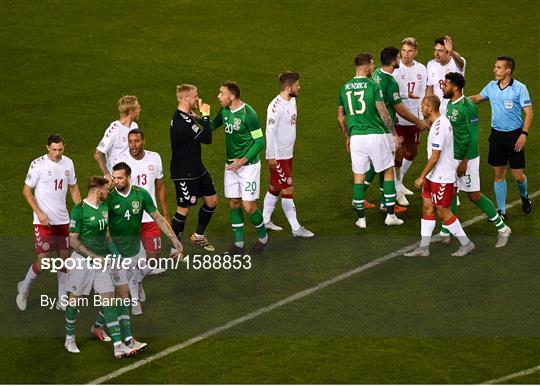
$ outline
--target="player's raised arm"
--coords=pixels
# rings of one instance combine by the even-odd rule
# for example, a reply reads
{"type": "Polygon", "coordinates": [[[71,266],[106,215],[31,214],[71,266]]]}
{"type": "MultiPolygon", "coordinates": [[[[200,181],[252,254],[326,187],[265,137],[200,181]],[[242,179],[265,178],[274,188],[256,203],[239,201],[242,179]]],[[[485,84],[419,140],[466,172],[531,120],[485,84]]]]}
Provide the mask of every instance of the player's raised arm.
{"type": "Polygon", "coordinates": [[[456,63],[459,69],[462,70],[464,69],[466,63],[464,58],[456,51],[453,48],[453,42],[450,36],[447,34],[444,38],[445,47],[448,52],[452,57],[456,63]]]}

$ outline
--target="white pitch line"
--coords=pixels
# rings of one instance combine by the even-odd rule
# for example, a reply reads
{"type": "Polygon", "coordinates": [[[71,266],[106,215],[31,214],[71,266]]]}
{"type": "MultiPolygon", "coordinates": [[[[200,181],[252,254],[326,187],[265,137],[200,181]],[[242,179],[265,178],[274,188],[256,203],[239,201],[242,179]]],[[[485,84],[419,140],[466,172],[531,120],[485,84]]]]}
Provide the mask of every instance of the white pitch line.
{"type": "MultiPolygon", "coordinates": [[[[218,334],[235,326],[258,317],[273,310],[293,302],[364,271],[381,264],[405,253],[415,248],[418,243],[414,243],[376,259],[370,262],[327,280],[307,289],[296,293],[270,305],[260,308],[250,313],[201,334],[164,350],[132,364],[121,368],[89,382],[89,384],[97,384],[106,383],[119,376],[170,354],[218,334]]],[[[485,214],[482,214],[466,221],[461,224],[465,227],[487,218],[485,214]]],[[[521,203],[521,200],[516,200],[506,205],[506,208],[511,208],[521,203]]],[[[528,196],[532,199],[540,195],[540,189],[528,196]]]]}
{"type": "Polygon", "coordinates": [[[482,383],[483,384],[493,384],[502,383],[512,379],[532,374],[536,372],[540,371],[540,365],[534,367],[518,372],[499,378],[487,381],[482,383]]]}

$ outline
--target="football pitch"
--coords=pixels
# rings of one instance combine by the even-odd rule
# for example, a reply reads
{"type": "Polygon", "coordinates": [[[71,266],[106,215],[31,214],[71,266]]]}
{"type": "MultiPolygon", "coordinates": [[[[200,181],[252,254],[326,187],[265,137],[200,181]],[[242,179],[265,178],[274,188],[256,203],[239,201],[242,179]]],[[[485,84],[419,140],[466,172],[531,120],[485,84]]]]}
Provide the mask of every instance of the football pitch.
{"type": "MultiPolygon", "coordinates": [[[[385,46],[398,46],[403,37],[414,36],[420,44],[417,60],[425,64],[432,58],[432,40],[444,34],[452,35],[456,50],[467,60],[465,94],[477,94],[492,77],[494,58],[505,53],[516,60],[515,77],[527,85],[536,111],[540,101],[540,3],[536,1],[389,1],[291,2],[220,1],[46,1],[3,1],[0,15],[2,166],[0,233],[0,383],[477,383],[493,381],[540,384],[540,261],[536,243],[540,241],[540,167],[539,112],[535,118],[526,145],[529,191],[535,207],[529,216],[522,212],[517,189],[508,178],[509,223],[513,234],[507,247],[495,250],[496,230],[463,194],[458,215],[478,249],[462,259],[449,256],[459,245],[433,245],[430,258],[407,258],[400,255],[420,238],[421,197],[417,190],[400,227],[385,227],[383,214],[374,208],[367,211],[368,228],[360,231],[354,224],[357,216],[351,207],[352,183],[350,160],[336,118],[339,87],[354,75],[353,56],[363,50],[377,55],[385,46]],[[252,257],[250,269],[178,269],[145,279],[144,315],[131,317],[134,335],[150,347],[134,358],[114,360],[111,345],[90,338],[89,330],[98,309],[82,308],[75,327],[80,354],[74,355],[64,350],[64,313],[40,306],[40,294],[56,296],[56,277],[45,272],[34,283],[25,312],[15,305],[16,287],[35,258],[32,234],[32,214],[21,193],[30,161],[44,154],[47,136],[56,131],[65,137],[66,155],[73,159],[82,195],[89,177],[100,173],[92,154],[109,123],[117,118],[116,102],[121,95],[137,95],[143,109],[138,123],[146,135],[146,148],[162,154],[170,213],[174,213],[174,188],[169,178],[169,123],[176,107],[175,86],[180,83],[196,84],[200,96],[218,112],[218,86],[228,78],[241,84],[243,100],[254,107],[263,123],[267,105],[278,92],[277,74],[288,68],[302,73],[295,153],[295,202],[300,222],[317,235],[312,239],[293,239],[279,204],[272,219],[286,230],[269,234],[272,239],[263,257],[252,257]]],[[[226,200],[223,196],[224,133],[217,130],[211,145],[203,147],[203,159],[213,178],[221,201],[206,234],[221,252],[232,240],[226,200]]],[[[493,172],[487,163],[490,109],[486,102],[479,107],[482,190],[493,200],[493,172]]],[[[426,134],[404,183],[410,188],[425,162],[426,134]]],[[[197,212],[191,211],[185,234],[195,231],[197,212]]],[[[268,175],[264,162],[261,177],[261,199],[266,191],[268,175]]],[[[248,246],[257,239],[252,227],[246,226],[248,246]]],[[[378,192],[373,188],[367,193],[369,201],[378,203],[378,192]]],[[[201,253],[185,242],[187,253],[201,253]]]]}

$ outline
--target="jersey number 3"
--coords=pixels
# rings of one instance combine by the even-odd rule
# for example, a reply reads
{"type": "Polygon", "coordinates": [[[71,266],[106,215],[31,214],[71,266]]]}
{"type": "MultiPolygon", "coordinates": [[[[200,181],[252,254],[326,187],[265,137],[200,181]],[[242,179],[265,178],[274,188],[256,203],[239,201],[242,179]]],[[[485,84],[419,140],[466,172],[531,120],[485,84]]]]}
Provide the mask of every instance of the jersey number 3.
{"type": "Polygon", "coordinates": [[[360,91],[347,91],[346,93],[350,115],[364,114],[366,108],[366,104],[364,100],[364,90],[360,91]],[[352,93],[356,99],[358,96],[357,100],[360,105],[360,109],[356,110],[353,107],[353,99],[351,95],[352,93]]]}

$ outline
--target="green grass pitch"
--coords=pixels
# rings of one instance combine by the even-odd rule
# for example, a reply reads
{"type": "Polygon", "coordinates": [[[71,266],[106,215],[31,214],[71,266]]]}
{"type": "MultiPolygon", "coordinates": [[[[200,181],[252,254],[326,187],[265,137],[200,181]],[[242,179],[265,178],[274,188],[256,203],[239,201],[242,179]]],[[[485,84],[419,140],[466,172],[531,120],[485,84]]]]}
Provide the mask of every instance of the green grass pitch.
{"type": "MultiPolygon", "coordinates": [[[[540,6],[538,1],[347,1],[232,2],[192,1],[3,1],[0,16],[0,107],[2,167],[0,233],[0,351],[0,382],[5,383],[86,383],[396,250],[418,240],[421,198],[414,196],[403,226],[387,230],[378,211],[368,210],[369,229],[361,233],[354,225],[350,163],[336,119],[337,94],[340,86],[353,75],[352,57],[360,50],[377,54],[384,46],[398,46],[403,37],[414,36],[420,43],[419,61],[426,63],[431,57],[434,37],[450,33],[457,49],[467,60],[466,94],[477,93],[492,77],[493,58],[504,53],[517,59],[516,77],[527,85],[537,110],[540,93],[540,6]],[[232,78],[242,86],[242,99],[254,106],[264,123],[266,106],[278,91],[277,74],[284,69],[296,69],[302,74],[295,162],[295,200],[300,221],[318,235],[313,241],[292,239],[288,231],[273,235],[265,257],[255,259],[249,271],[174,271],[144,282],[148,298],[143,316],[131,318],[135,334],[151,346],[135,359],[113,360],[110,346],[91,340],[88,331],[96,309],[82,309],[76,326],[80,355],[70,355],[63,349],[64,315],[39,306],[39,294],[56,294],[56,278],[44,273],[34,284],[25,313],[15,306],[16,285],[34,259],[30,210],[20,195],[29,163],[45,152],[44,142],[50,132],[60,132],[66,139],[66,154],[73,159],[83,195],[88,177],[99,172],[91,154],[109,123],[117,117],[115,103],[122,94],[137,95],[143,108],[139,123],[147,137],[147,148],[162,153],[167,176],[170,157],[169,122],[176,107],[174,91],[177,83],[193,83],[216,112],[219,83],[232,78]]],[[[119,383],[479,383],[540,365],[540,265],[538,256],[540,200],[536,199],[533,214],[526,216],[518,205],[509,211],[514,236],[504,250],[494,250],[495,229],[483,219],[466,228],[479,250],[470,257],[457,259],[449,256],[458,245],[433,247],[433,257],[423,259],[398,257],[110,380],[119,383]]],[[[539,117],[535,117],[526,148],[530,193],[540,189],[539,117]]],[[[204,158],[222,198],[224,134],[216,131],[213,144],[204,148],[204,158]]],[[[490,110],[486,103],[480,106],[481,148],[482,189],[492,198],[492,172],[486,161],[490,110]]],[[[231,237],[226,201],[222,199],[207,233],[220,249],[227,247],[231,237]]],[[[425,161],[425,140],[405,182],[409,187],[425,161]]],[[[481,213],[462,196],[461,220],[471,219],[481,213]]],[[[508,382],[540,383],[539,371],[508,382]]],[[[174,187],[167,178],[169,208],[173,211],[174,187]]],[[[197,215],[192,211],[185,233],[194,230],[197,215]]],[[[509,202],[518,199],[517,190],[509,180],[509,202]]],[[[287,224],[278,206],[274,222],[287,224]]],[[[263,166],[261,197],[269,177],[263,166]]],[[[369,199],[377,202],[377,192],[371,188],[369,199]]],[[[255,241],[255,233],[248,227],[248,241],[255,241]]]]}

